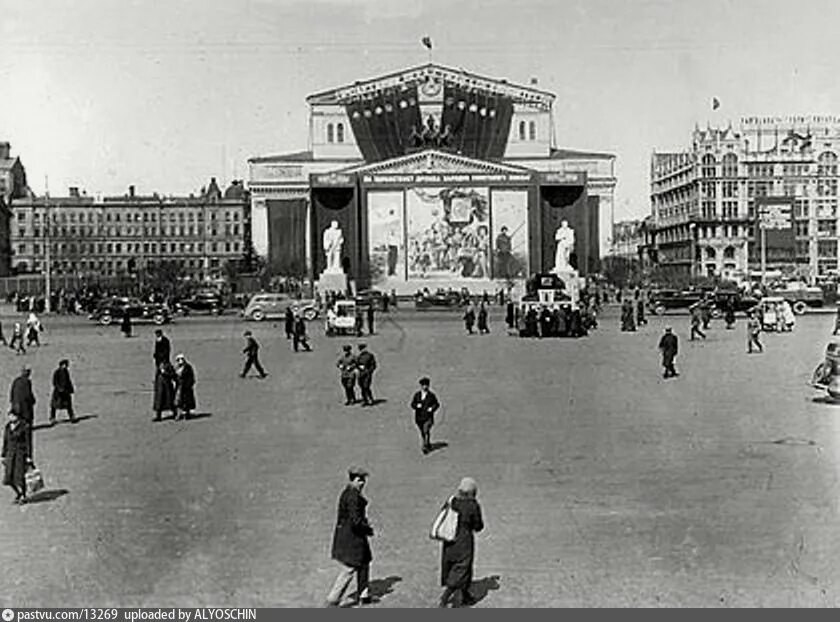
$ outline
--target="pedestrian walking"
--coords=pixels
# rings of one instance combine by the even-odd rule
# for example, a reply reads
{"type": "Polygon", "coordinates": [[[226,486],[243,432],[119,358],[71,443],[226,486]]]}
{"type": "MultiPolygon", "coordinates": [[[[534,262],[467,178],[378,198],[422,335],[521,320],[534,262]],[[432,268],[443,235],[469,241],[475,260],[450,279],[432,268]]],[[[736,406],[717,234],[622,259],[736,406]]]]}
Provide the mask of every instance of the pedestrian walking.
{"type": "Polygon", "coordinates": [[[357,371],[356,358],[352,353],[352,346],[348,345],[343,345],[343,353],[338,360],[336,365],[340,371],[340,379],[345,395],[345,405],[354,405],[357,401],[355,391],[356,375],[357,371]]]}
{"type": "Polygon", "coordinates": [[[621,330],[625,332],[634,332],[636,329],[634,314],[633,303],[629,298],[625,298],[621,307],[621,330]]]}
{"type": "Polygon", "coordinates": [[[472,583],[475,552],[474,534],[483,530],[484,525],[481,507],[477,500],[477,484],[472,478],[466,477],[461,480],[456,494],[450,501],[451,508],[457,513],[458,519],[456,532],[454,541],[442,543],[441,569],[441,584],[444,588],[439,600],[439,607],[445,608],[456,593],[460,593],[460,606],[470,606],[476,603],[469,590],[472,583]]]}
{"type": "Polygon", "coordinates": [[[515,328],[515,306],[513,300],[509,300],[506,304],[506,323],[509,330],[515,328]]]}
{"type": "Polygon", "coordinates": [[[16,495],[13,503],[20,504],[27,502],[26,491],[26,471],[33,466],[31,447],[32,434],[30,424],[13,411],[8,414],[8,420],[4,428],[1,457],[4,469],[3,484],[12,488],[16,495]]]}
{"type": "Polygon", "coordinates": [[[671,326],[667,326],[658,346],[662,356],[662,365],[664,369],[663,377],[666,379],[679,375],[674,366],[674,360],[678,352],[678,340],[677,336],[673,334],[671,326]]]}
{"type": "Polygon", "coordinates": [[[703,330],[709,330],[710,322],[712,318],[711,311],[711,303],[707,300],[699,303],[701,319],[702,321],[703,330]]]}
{"type": "Polygon", "coordinates": [[[158,422],[162,420],[162,411],[171,411],[173,419],[177,419],[178,415],[175,399],[176,389],[176,375],[172,365],[167,361],[159,363],[156,373],[154,382],[153,409],[155,413],[154,421],[158,422]]]}
{"type": "Polygon", "coordinates": [[[31,368],[25,364],[21,369],[20,375],[13,380],[10,390],[10,410],[27,423],[29,436],[30,456],[33,454],[32,440],[32,427],[34,424],[34,406],[36,402],[32,387],[31,378],[31,368]]]}
{"type": "Polygon", "coordinates": [[[355,576],[357,589],[353,602],[366,604],[371,602],[369,591],[369,573],[372,554],[368,538],[373,536],[374,532],[367,519],[366,509],[368,502],[362,493],[369,475],[367,471],[360,467],[348,468],[349,482],[341,494],[338,502],[336,526],[334,532],[331,555],[340,565],[340,569],[326,599],[326,606],[331,607],[338,607],[347,589],[355,576]]]}
{"type": "Polygon", "coordinates": [[[648,321],[646,320],[645,309],[645,300],[641,297],[636,300],[636,320],[637,326],[647,325],[648,321]]]}
{"type": "Polygon", "coordinates": [[[482,302],[479,308],[478,317],[478,331],[480,335],[490,333],[488,322],[488,312],[484,303],[482,302]]]}
{"type": "Polygon", "coordinates": [[[171,345],[169,339],[163,333],[162,329],[157,329],[154,331],[155,335],[155,340],[153,357],[154,359],[155,367],[157,370],[162,363],[169,363],[171,354],[171,345]]]}
{"type": "Polygon", "coordinates": [[[125,338],[130,338],[132,335],[132,320],[127,309],[123,314],[121,325],[121,331],[125,338]]]}
{"type": "Polygon", "coordinates": [[[40,347],[39,333],[43,330],[41,323],[34,312],[31,312],[28,317],[26,324],[26,329],[27,347],[31,347],[33,345],[40,347]]]}
{"type": "Polygon", "coordinates": [[[373,375],[377,365],[375,357],[367,348],[366,344],[358,344],[359,353],[356,357],[356,364],[358,372],[358,381],[361,393],[362,406],[374,406],[374,400],[371,388],[373,375]]]}
{"type": "Polygon", "coordinates": [[[463,318],[466,330],[467,330],[468,334],[472,335],[476,317],[474,309],[472,305],[473,304],[469,304],[464,314],[463,318]]]}
{"type": "Polygon", "coordinates": [[[251,331],[244,331],[244,337],[246,340],[246,345],[243,351],[246,357],[245,365],[240,377],[244,379],[252,366],[256,369],[260,378],[265,378],[267,375],[259,361],[259,345],[253,336],[251,331]]]}
{"type": "Polygon", "coordinates": [[[690,307],[691,317],[690,315],[691,327],[690,340],[694,341],[696,336],[698,336],[705,340],[706,336],[700,328],[702,320],[702,312],[700,308],[700,303],[696,303],[690,307]]]}
{"type": "Polygon", "coordinates": [[[306,324],[304,318],[299,313],[295,317],[295,321],[293,345],[294,352],[298,352],[300,347],[303,347],[306,352],[311,352],[311,347],[308,341],[306,329],[306,324]]]}
{"type": "Polygon", "coordinates": [[[21,324],[22,323],[16,322],[13,328],[12,338],[9,344],[10,348],[16,351],[16,354],[26,354],[23,331],[21,324]]]}
{"type": "Polygon", "coordinates": [[[51,398],[49,421],[51,426],[55,424],[57,410],[66,410],[71,423],[77,423],[78,419],[75,416],[72,399],[74,391],[74,387],[70,376],[69,369],[70,364],[68,359],[61,359],[58,364],[58,368],[54,371],[52,379],[53,390],[51,398]]]}
{"type": "Polygon", "coordinates": [[[437,397],[430,389],[430,378],[424,377],[419,380],[420,389],[414,395],[411,402],[411,407],[414,411],[415,419],[415,424],[420,432],[422,445],[421,450],[424,455],[428,454],[431,450],[430,432],[434,424],[434,416],[440,407],[439,401],[437,397]]]}
{"type": "Polygon", "coordinates": [[[4,335],[2,328],[2,323],[0,323],[0,341],[4,346],[8,346],[8,343],[4,335]]]}
{"type": "Polygon", "coordinates": [[[753,346],[757,347],[759,353],[763,352],[763,346],[759,339],[762,327],[759,319],[752,313],[750,313],[747,325],[748,341],[747,345],[749,354],[753,353],[753,346]]]}
{"type": "Polygon", "coordinates": [[[294,313],[290,305],[289,307],[286,307],[284,315],[284,324],[285,334],[287,339],[292,339],[294,335],[294,328],[295,320],[294,313]]]}
{"type": "Polygon", "coordinates": [[[366,315],[368,330],[369,335],[374,335],[375,311],[373,302],[367,306],[366,315]]]}
{"type": "Polygon", "coordinates": [[[726,327],[729,330],[733,329],[736,321],[735,316],[735,302],[731,297],[726,300],[726,304],[724,316],[726,327]]]}
{"type": "Polygon", "coordinates": [[[176,390],[175,401],[176,411],[179,413],[176,419],[189,419],[192,411],[196,409],[195,385],[196,381],[195,372],[193,367],[182,352],[175,356],[175,374],[176,390]]]}

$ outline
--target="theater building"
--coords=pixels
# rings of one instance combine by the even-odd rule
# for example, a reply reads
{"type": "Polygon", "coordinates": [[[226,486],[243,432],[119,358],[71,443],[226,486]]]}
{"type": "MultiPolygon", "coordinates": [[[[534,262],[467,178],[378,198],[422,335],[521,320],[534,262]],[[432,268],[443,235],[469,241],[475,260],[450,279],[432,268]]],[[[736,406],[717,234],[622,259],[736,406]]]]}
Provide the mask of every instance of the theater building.
{"type": "Polygon", "coordinates": [[[552,109],[556,96],[532,86],[523,86],[430,64],[310,95],[310,150],[249,159],[253,241],[256,252],[266,257],[274,273],[303,275],[318,281],[327,265],[323,233],[336,220],[342,233],[341,266],[356,286],[410,293],[420,288],[453,287],[481,291],[554,267],[555,233],[563,219],[575,230],[575,245],[571,260],[583,276],[597,271],[610,236],[615,179],[613,155],[558,148],[554,143],[552,109]]]}

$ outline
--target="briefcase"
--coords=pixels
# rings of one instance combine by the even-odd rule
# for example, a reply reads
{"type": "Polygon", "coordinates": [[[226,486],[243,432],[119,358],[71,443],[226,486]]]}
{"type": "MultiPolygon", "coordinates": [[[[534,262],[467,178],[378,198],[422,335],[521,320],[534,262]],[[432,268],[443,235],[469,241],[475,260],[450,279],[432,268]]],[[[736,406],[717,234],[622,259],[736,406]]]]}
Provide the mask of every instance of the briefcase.
{"type": "Polygon", "coordinates": [[[458,523],[458,513],[451,505],[452,497],[445,502],[433,523],[430,532],[430,538],[445,542],[455,542],[458,523]]]}
{"type": "Polygon", "coordinates": [[[33,466],[25,472],[25,479],[27,494],[33,494],[38,492],[43,489],[45,485],[43,477],[39,469],[33,465],[33,466]]]}

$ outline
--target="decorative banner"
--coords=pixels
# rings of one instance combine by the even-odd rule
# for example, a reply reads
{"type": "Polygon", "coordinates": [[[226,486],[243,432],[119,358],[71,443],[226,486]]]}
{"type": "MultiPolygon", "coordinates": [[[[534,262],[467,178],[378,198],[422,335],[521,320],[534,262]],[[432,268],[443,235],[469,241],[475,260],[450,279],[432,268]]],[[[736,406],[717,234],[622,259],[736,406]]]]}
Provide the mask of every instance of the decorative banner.
{"type": "Polygon", "coordinates": [[[406,278],[406,268],[404,214],[404,193],[400,191],[369,191],[367,195],[368,223],[368,248],[371,284],[385,291],[394,287],[394,281],[404,282],[406,278]]]}
{"type": "Polygon", "coordinates": [[[773,263],[793,263],[795,259],[796,248],[793,218],[793,207],[794,199],[787,197],[759,197],[755,199],[756,209],[755,248],[760,254],[761,242],[761,231],[765,230],[765,250],[768,264],[773,263]]]}
{"type": "Polygon", "coordinates": [[[523,278],[528,275],[529,238],[528,219],[528,192],[524,190],[494,190],[491,195],[493,234],[493,277],[497,279],[523,278]]]}

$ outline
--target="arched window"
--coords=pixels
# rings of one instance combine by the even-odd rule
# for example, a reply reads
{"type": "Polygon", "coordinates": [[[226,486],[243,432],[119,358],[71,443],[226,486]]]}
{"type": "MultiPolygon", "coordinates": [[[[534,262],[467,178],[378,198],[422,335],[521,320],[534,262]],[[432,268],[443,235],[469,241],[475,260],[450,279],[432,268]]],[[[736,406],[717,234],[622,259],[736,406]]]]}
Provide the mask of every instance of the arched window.
{"type": "Polygon", "coordinates": [[[535,121],[530,121],[529,124],[529,140],[534,141],[536,140],[537,134],[536,129],[536,125],[535,121]]]}
{"type": "Polygon", "coordinates": [[[715,259],[716,255],[716,253],[715,249],[711,247],[707,247],[706,249],[706,253],[707,259],[715,259]]]}
{"type": "Polygon", "coordinates": [[[526,140],[526,125],[525,121],[520,121],[519,126],[519,139],[523,141],[526,140]]]}
{"type": "Polygon", "coordinates": [[[327,142],[329,143],[333,143],[334,141],[334,127],[332,123],[328,123],[327,126],[327,142]]]}
{"type": "Polygon", "coordinates": [[[732,246],[727,246],[724,250],[724,258],[727,259],[734,259],[735,257],[735,248],[732,246]]]}
{"type": "Polygon", "coordinates": [[[738,177],[738,159],[736,155],[732,153],[728,153],[723,157],[722,164],[722,177],[738,177]]]}
{"type": "Polygon", "coordinates": [[[817,171],[818,176],[836,176],[838,173],[838,156],[832,152],[823,152],[819,157],[817,171]]]}
{"type": "Polygon", "coordinates": [[[336,142],[341,143],[345,142],[344,141],[344,127],[343,123],[338,123],[336,129],[336,142]]]}
{"type": "Polygon", "coordinates": [[[702,163],[702,177],[715,177],[715,169],[716,161],[714,156],[710,154],[707,154],[703,156],[701,163],[702,163]]]}

